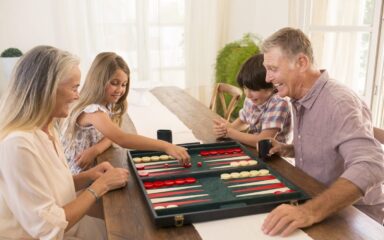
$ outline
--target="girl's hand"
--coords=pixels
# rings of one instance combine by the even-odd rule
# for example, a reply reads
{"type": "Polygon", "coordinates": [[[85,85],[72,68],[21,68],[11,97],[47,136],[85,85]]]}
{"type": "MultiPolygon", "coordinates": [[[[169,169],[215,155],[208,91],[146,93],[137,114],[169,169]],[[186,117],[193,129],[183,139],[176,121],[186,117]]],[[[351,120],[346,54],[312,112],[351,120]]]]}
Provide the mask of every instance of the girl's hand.
{"type": "Polygon", "coordinates": [[[181,164],[185,164],[190,162],[190,157],[188,153],[186,148],[171,144],[170,144],[166,147],[165,152],[169,155],[170,155],[175,158],[179,160],[181,164]]]}
{"type": "Polygon", "coordinates": [[[94,165],[96,158],[98,155],[98,154],[94,148],[91,147],[86,149],[83,152],[76,156],[75,161],[78,166],[82,169],[84,170],[88,169],[94,165]]]}

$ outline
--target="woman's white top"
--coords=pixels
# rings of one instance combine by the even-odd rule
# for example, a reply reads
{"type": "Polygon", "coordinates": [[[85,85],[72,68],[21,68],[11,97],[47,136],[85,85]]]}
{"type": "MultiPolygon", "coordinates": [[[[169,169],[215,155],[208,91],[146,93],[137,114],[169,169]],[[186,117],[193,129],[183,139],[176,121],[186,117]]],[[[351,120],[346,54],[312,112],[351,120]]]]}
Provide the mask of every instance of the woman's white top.
{"type": "Polygon", "coordinates": [[[72,227],[69,231],[64,234],[64,230],[68,224],[63,207],[65,205],[75,199],[76,195],[72,175],[69,169],[60,144],[56,143],[57,153],[52,142],[44,132],[40,130],[35,130],[26,132],[13,132],[0,142],[0,239],[84,239],[79,237],[79,225],[82,225],[81,221],[72,227]]]}
{"type": "MultiPolygon", "coordinates": [[[[83,169],[78,166],[75,160],[77,156],[85,150],[91,147],[96,144],[104,138],[104,135],[99,131],[92,125],[86,126],[81,126],[76,123],[75,130],[75,135],[74,139],[72,143],[66,141],[66,140],[62,139],[62,143],[64,147],[64,153],[69,165],[70,169],[73,174],[77,174],[87,169],[83,169]]],[[[100,111],[107,113],[110,117],[112,112],[104,106],[99,104],[90,104],[84,108],[82,112],[87,113],[92,113],[100,111]]],[[[93,164],[96,165],[96,162],[93,164]]]]}

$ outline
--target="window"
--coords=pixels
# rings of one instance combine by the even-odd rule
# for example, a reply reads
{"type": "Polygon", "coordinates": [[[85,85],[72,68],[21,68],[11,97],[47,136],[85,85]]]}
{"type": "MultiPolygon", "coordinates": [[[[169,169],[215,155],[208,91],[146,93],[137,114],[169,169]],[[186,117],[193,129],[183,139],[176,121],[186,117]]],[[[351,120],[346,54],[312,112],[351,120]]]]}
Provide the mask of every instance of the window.
{"type": "Polygon", "coordinates": [[[313,44],[315,60],[319,68],[325,68],[330,72],[330,76],[342,82],[350,87],[362,97],[370,107],[374,86],[374,76],[381,9],[382,5],[382,0],[301,0],[301,4],[305,7],[301,17],[301,27],[309,36],[313,44]]]}
{"type": "Polygon", "coordinates": [[[185,82],[185,64],[184,43],[185,1],[172,0],[99,0],[89,2],[91,9],[89,13],[93,15],[89,17],[89,25],[94,26],[93,30],[94,38],[92,42],[91,51],[95,55],[102,51],[115,51],[126,60],[131,70],[131,79],[133,79],[133,85],[140,85],[140,81],[151,82],[151,86],[156,85],[175,85],[184,88],[185,82]]]}

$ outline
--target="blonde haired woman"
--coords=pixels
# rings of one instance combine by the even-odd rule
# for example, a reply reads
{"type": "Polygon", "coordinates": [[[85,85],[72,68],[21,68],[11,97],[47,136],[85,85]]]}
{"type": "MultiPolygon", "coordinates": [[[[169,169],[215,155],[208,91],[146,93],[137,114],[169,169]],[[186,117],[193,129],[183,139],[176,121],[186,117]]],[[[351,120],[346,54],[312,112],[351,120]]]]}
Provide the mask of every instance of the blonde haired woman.
{"type": "Polygon", "coordinates": [[[0,226],[0,239],[104,239],[105,232],[99,227],[104,225],[100,220],[89,217],[85,215],[98,198],[110,190],[125,186],[128,178],[128,172],[124,169],[113,168],[109,163],[104,163],[73,177],[70,172],[55,130],[52,126],[55,118],[65,118],[68,114],[69,104],[78,99],[78,89],[80,78],[79,61],[69,53],[49,46],[40,46],[34,48],[25,54],[19,62],[16,68],[8,91],[1,101],[0,109],[2,113],[0,117],[0,218],[2,222],[0,226]],[[76,190],[87,189],[80,194],[76,198],[76,190]]]}
{"type": "Polygon", "coordinates": [[[104,151],[111,145],[111,141],[123,147],[127,148],[145,150],[154,150],[166,152],[182,162],[188,162],[190,158],[185,148],[180,147],[161,140],[157,140],[133,134],[125,133],[119,126],[122,121],[122,117],[127,108],[127,104],[126,100],[129,87],[129,78],[130,72],[128,66],[122,58],[113,52],[105,52],[97,55],[91,66],[80,94],[80,98],[73,108],[69,117],[64,124],[62,140],[65,149],[65,153],[70,166],[72,173],[76,174],[86,169],[90,166],[94,165],[96,156],[104,151]]]}

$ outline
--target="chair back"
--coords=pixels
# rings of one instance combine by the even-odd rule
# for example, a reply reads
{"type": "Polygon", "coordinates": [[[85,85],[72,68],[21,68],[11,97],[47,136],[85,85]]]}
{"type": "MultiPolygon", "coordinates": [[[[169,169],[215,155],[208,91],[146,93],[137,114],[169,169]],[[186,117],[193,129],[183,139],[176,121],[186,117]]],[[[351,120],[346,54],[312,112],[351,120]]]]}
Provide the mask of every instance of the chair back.
{"type": "Polygon", "coordinates": [[[223,118],[229,121],[232,113],[240,99],[241,99],[242,94],[242,90],[238,87],[229,84],[223,83],[217,83],[215,86],[211,100],[211,102],[209,108],[213,111],[217,113],[218,113],[217,105],[219,100],[223,111],[223,118]],[[230,96],[230,100],[228,104],[226,102],[225,96],[230,96]]]}
{"type": "Polygon", "coordinates": [[[378,140],[381,144],[384,144],[384,129],[374,127],[374,138],[378,140]]]}

